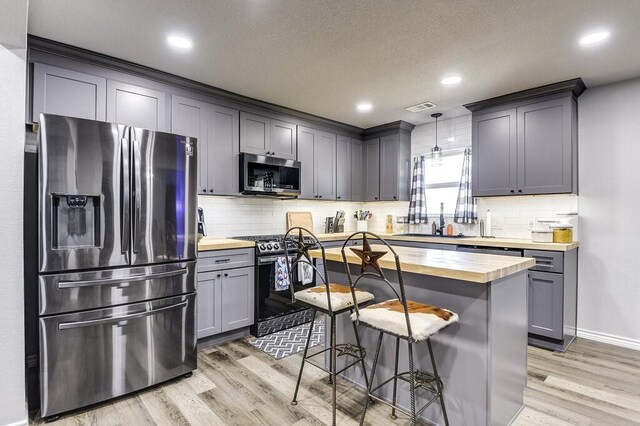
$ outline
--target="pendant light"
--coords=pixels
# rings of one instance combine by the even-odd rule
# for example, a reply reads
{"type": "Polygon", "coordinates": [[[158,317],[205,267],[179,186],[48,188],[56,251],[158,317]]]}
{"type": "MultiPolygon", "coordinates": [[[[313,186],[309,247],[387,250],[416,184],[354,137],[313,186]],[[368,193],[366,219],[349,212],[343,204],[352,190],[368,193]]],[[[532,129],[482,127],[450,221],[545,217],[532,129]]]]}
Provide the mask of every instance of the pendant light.
{"type": "Polygon", "coordinates": [[[439,147],[437,143],[438,137],[438,128],[437,126],[438,118],[442,116],[442,113],[434,113],[430,115],[432,116],[431,117],[435,118],[435,146],[431,148],[431,156],[432,162],[436,163],[440,163],[441,162],[442,154],[442,148],[439,147]]]}

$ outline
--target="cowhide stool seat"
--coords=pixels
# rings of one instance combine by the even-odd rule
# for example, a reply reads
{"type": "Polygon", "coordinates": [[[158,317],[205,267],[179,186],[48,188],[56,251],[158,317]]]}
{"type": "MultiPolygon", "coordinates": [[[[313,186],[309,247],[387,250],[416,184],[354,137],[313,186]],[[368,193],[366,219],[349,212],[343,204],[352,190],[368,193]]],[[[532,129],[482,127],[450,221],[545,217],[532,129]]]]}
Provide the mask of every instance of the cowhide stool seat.
{"type": "Polygon", "coordinates": [[[417,416],[434,402],[439,399],[446,426],[449,424],[443,394],[443,384],[438,374],[430,337],[449,325],[458,321],[458,315],[446,309],[412,301],[406,299],[399,257],[390,245],[383,238],[368,232],[362,232],[351,235],[342,248],[348,280],[352,289],[356,292],[356,286],[361,278],[368,277],[368,282],[376,282],[370,278],[377,278],[378,282],[386,283],[397,297],[362,308],[356,306],[351,316],[354,323],[379,331],[379,335],[370,375],[367,381],[368,397],[359,423],[363,426],[370,398],[376,399],[392,407],[391,418],[396,419],[396,410],[405,411],[396,405],[398,378],[409,383],[411,406],[410,412],[406,412],[411,418],[412,425],[416,424],[417,416]],[[395,337],[395,355],[394,374],[373,389],[373,385],[383,338],[385,334],[395,337]],[[353,277],[344,252],[350,240],[359,237],[363,238],[363,249],[350,248],[363,260],[360,277],[353,277]],[[413,353],[413,344],[426,341],[432,366],[432,372],[426,372],[414,368],[413,353]],[[376,260],[390,252],[394,257],[398,292],[385,276],[376,260]],[[398,364],[400,340],[406,340],[408,347],[409,371],[398,373],[398,364]],[[373,393],[391,382],[393,382],[393,395],[391,404],[373,393]],[[416,410],[416,389],[427,390],[432,396],[421,409],[416,410]],[[385,245],[387,251],[372,251],[367,238],[367,234],[377,239],[376,243],[385,245]],[[374,271],[366,272],[372,266],[374,271]]]}
{"type": "Polygon", "coordinates": [[[346,312],[352,312],[356,306],[360,306],[375,299],[371,292],[362,291],[357,288],[330,282],[326,268],[321,272],[312,261],[307,251],[313,248],[321,250],[323,264],[327,263],[324,248],[312,232],[304,228],[294,227],[289,230],[284,238],[285,254],[289,271],[295,271],[301,264],[308,268],[312,268],[314,275],[320,278],[321,283],[314,287],[296,291],[290,285],[292,301],[327,315],[330,320],[330,346],[311,355],[307,355],[313,327],[313,323],[310,326],[292,402],[293,406],[297,404],[297,396],[305,364],[308,363],[329,373],[329,381],[332,385],[332,402],[333,424],[336,425],[336,375],[359,363],[366,379],[366,373],[364,361],[365,353],[361,346],[357,328],[353,322],[353,329],[355,337],[355,343],[336,344],[336,316],[346,312]],[[330,358],[329,369],[308,360],[327,351],[330,351],[330,358]],[[337,372],[337,356],[350,356],[354,360],[337,372]],[[290,245],[296,247],[295,261],[291,261],[289,250],[290,245]]]}

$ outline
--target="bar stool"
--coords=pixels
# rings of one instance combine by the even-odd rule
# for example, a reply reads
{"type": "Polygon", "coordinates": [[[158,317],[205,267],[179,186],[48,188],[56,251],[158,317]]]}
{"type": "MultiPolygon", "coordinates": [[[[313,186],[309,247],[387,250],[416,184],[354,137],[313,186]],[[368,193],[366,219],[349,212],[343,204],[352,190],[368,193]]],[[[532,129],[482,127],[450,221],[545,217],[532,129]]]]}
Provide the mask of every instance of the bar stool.
{"type": "Polygon", "coordinates": [[[382,238],[370,232],[356,232],[349,237],[342,247],[342,255],[350,287],[354,290],[362,277],[375,278],[387,284],[397,298],[361,308],[356,305],[351,317],[355,323],[380,331],[369,379],[366,384],[368,396],[359,424],[363,425],[370,398],[378,400],[392,407],[391,419],[396,419],[396,410],[403,412],[411,417],[411,424],[415,426],[417,417],[435,401],[439,399],[445,423],[449,425],[443,394],[443,384],[438,374],[430,337],[449,325],[459,320],[457,314],[445,309],[412,301],[406,299],[399,257],[392,247],[382,238]],[[374,388],[373,385],[380,351],[384,334],[394,336],[396,341],[394,375],[374,388]],[[413,344],[426,340],[432,367],[432,373],[414,369],[413,352],[413,344]],[[361,274],[354,279],[347,261],[345,248],[351,240],[361,236],[363,240],[363,249],[350,248],[362,261],[361,274]],[[398,292],[384,274],[377,261],[389,252],[394,255],[398,292]],[[409,383],[411,408],[409,413],[397,405],[397,387],[398,379],[409,383]],[[398,364],[400,340],[406,340],[408,345],[409,371],[398,373],[398,364]],[[424,389],[434,395],[423,408],[416,411],[416,389],[424,389]],[[373,393],[393,380],[393,391],[392,404],[373,394],[373,393]],[[378,239],[386,251],[372,250],[366,235],[378,239]],[[372,266],[375,272],[367,271],[372,266]]]}
{"type": "Polygon", "coordinates": [[[336,344],[336,316],[348,311],[352,313],[355,306],[374,300],[374,294],[360,290],[353,286],[330,283],[326,266],[322,272],[314,265],[307,251],[313,248],[321,249],[323,265],[326,265],[325,249],[314,234],[310,231],[301,227],[293,227],[285,234],[284,243],[288,269],[290,274],[301,264],[306,264],[313,269],[313,274],[321,279],[322,284],[296,292],[291,284],[291,301],[297,303],[329,316],[331,321],[330,334],[330,347],[309,356],[307,354],[313,328],[313,320],[310,325],[296,386],[291,404],[297,406],[297,396],[304,367],[307,362],[329,374],[329,382],[332,386],[332,403],[333,425],[336,425],[336,375],[360,362],[366,380],[366,371],[364,362],[365,352],[361,345],[356,324],[352,322],[356,343],[336,344]],[[330,350],[330,362],[329,369],[307,360],[330,350]],[[336,356],[350,356],[356,360],[337,371],[336,356]],[[296,247],[295,261],[291,262],[289,251],[289,245],[296,247]]]}

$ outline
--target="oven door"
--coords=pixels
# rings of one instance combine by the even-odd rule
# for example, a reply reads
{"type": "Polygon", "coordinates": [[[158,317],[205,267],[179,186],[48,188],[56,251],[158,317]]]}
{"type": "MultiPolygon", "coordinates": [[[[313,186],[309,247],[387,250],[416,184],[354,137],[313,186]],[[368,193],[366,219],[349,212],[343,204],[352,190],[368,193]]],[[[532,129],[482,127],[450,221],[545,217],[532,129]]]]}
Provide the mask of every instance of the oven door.
{"type": "MultiPolygon", "coordinates": [[[[257,275],[256,273],[257,296],[256,301],[257,321],[263,321],[307,309],[300,305],[291,302],[291,289],[278,281],[283,279],[283,272],[281,267],[286,257],[282,255],[275,255],[271,256],[257,257],[257,275]]],[[[304,285],[299,280],[297,271],[298,267],[293,266],[294,271],[289,276],[289,285],[292,285],[294,292],[307,288],[315,286],[315,276],[311,283],[304,285]]],[[[295,256],[290,256],[290,263],[295,262],[295,256]]]]}

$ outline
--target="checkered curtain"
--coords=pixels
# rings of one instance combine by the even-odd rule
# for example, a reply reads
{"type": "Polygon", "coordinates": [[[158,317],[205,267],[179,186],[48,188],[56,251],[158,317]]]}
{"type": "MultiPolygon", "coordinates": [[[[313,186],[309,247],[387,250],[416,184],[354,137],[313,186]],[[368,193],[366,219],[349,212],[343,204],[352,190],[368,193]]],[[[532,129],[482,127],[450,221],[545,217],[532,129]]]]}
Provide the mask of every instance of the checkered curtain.
{"type": "Polygon", "coordinates": [[[477,206],[476,201],[472,196],[471,188],[470,159],[471,152],[470,149],[466,149],[464,153],[462,172],[459,187],[458,199],[457,202],[454,217],[454,222],[471,224],[477,222],[477,206]]]}
{"type": "Polygon", "coordinates": [[[428,223],[425,187],[425,156],[415,157],[413,168],[411,190],[411,195],[408,215],[409,223],[418,224],[428,223]]]}

